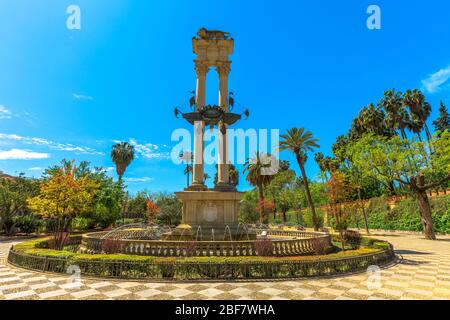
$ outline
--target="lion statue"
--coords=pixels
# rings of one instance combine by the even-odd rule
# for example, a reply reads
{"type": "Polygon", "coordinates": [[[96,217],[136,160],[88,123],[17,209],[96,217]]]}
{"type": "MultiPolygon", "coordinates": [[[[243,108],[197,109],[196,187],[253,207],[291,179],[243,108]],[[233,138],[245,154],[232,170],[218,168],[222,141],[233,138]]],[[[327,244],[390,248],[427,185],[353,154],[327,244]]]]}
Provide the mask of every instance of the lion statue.
{"type": "Polygon", "coordinates": [[[231,37],[230,33],[216,30],[207,30],[206,28],[202,28],[198,31],[197,36],[200,38],[198,39],[209,40],[227,40],[231,37]]]}

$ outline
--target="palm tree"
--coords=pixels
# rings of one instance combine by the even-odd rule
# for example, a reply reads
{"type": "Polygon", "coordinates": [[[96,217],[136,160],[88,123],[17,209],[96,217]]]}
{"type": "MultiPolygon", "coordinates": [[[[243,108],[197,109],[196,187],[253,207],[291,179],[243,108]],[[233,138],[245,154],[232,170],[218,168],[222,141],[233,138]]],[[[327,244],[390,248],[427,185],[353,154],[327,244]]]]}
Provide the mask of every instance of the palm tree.
{"type": "Polygon", "coordinates": [[[246,179],[252,186],[256,186],[258,191],[259,204],[260,216],[261,221],[264,225],[268,223],[268,217],[265,210],[264,205],[264,187],[268,185],[273,179],[273,175],[265,175],[263,171],[267,168],[271,168],[271,163],[268,161],[264,161],[265,155],[258,151],[257,150],[255,158],[247,160],[243,173],[248,173],[246,179]]]}
{"type": "Polygon", "coordinates": [[[365,134],[368,133],[372,133],[376,135],[391,137],[395,134],[391,128],[387,126],[386,119],[386,115],[380,106],[375,106],[372,102],[369,105],[361,109],[361,110],[357,117],[353,120],[351,128],[349,134],[351,140],[357,140],[365,134]]]}
{"type": "Polygon", "coordinates": [[[410,117],[410,119],[407,125],[408,129],[412,132],[416,134],[420,142],[422,142],[422,140],[421,133],[424,128],[423,124],[420,120],[415,117],[410,117]]]}
{"type": "Polygon", "coordinates": [[[204,184],[206,184],[206,182],[209,178],[210,180],[210,175],[208,173],[204,173],[204,184]]]}
{"type": "Polygon", "coordinates": [[[190,183],[190,173],[192,173],[193,169],[193,168],[192,164],[187,163],[185,169],[184,168],[184,173],[187,177],[187,187],[189,187],[190,183]]]}
{"type": "Polygon", "coordinates": [[[309,184],[304,165],[305,165],[307,158],[307,152],[309,151],[313,152],[315,148],[319,147],[318,143],[318,139],[314,138],[311,132],[307,131],[303,128],[293,128],[288,130],[286,134],[281,135],[282,140],[280,143],[280,151],[288,150],[292,152],[295,156],[301,171],[302,176],[306,194],[309,205],[311,209],[312,215],[312,220],[314,227],[316,231],[319,229],[319,225],[316,214],[309,187],[309,184]]]}
{"type": "Polygon", "coordinates": [[[324,157],[323,153],[319,152],[315,154],[314,159],[317,164],[318,164],[320,171],[321,176],[323,180],[323,183],[326,183],[327,178],[325,157],[324,157]]]}
{"type": "Polygon", "coordinates": [[[424,94],[419,90],[416,89],[412,90],[408,90],[405,94],[403,98],[403,104],[409,108],[410,112],[412,118],[417,119],[424,129],[429,143],[432,139],[432,137],[426,122],[430,115],[432,110],[431,106],[426,100],[424,94]]]}
{"type": "Polygon", "coordinates": [[[121,142],[117,144],[112,147],[111,156],[112,161],[116,164],[116,171],[119,177],[119,181],[121,181],[126,169],[135,158],[135,150],[134,146],[127,142],[121,142]]]}
{"type": "Polygon", "coordinates": [[[409,115],[406,110],[403,101],[402,92],[395,92],[395,89],[391,89],[391,90],[384,92],[384,96],[381,100],[379,104],[384,107],[387,115],[386,119],[386,123],[388,127],[394,130],[400,130],[403,139],[407,139],[405,128],[407,127],[409,119],[409,115]]]}

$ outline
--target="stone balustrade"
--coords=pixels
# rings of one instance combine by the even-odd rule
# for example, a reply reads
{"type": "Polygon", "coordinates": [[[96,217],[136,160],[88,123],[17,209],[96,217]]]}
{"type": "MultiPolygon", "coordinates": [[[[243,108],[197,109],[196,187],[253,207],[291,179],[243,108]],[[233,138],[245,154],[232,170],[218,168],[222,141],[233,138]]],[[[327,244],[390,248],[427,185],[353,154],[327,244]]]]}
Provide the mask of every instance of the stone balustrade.
{"type": "MultiPolygon", "coordinates": [[[[101,239],[107,233],[103,232],[84,235],[81,242],[80,251],[88,253],[120,253],[132,255],[169,257],[210,256],[257,256],[258,242],[263,240],[233,241],[178,241],[156,240],[118,239],[101,239]]],[[[330,235],[323,233],[296,231],[272,230],[267,230],[268,240],[269,238],[273,256],[287,256],[306,255],[315,253],[314,241],[321,239],[331,248],[331,239],[330,235]]]]}

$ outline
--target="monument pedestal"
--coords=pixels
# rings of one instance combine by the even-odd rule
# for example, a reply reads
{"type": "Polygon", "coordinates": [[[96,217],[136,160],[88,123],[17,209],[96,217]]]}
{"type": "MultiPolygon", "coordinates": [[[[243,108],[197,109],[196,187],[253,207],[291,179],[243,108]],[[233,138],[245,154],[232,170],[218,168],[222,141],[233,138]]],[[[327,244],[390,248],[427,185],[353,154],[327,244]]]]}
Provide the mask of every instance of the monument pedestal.
{"type": "Polygon", "coordinates": [[[183,203],[182,214],[182,223],[174,230],[171,233],[166,235],[166,239],[173,240],[222,241],[256,239],[256,234],[249,232],[244,227],[239,225],[238,216],[240,202],[243,194],[239,192],[199,191],[184,191],[176,193],[177,198],[183,203]]]}

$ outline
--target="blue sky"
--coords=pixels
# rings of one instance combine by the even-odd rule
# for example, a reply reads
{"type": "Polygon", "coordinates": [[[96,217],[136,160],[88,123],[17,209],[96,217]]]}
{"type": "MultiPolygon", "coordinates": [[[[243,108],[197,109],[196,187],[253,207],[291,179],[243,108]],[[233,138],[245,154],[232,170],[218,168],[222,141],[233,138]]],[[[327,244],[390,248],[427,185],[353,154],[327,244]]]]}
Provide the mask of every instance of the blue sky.
{"type": "MultiPolygon", "coordinates": [[[[319,138],[322,152],[328,155],[336,136],[347,131],[351,121],[361,107],[378,100],[386,89],[423,88],[434,109],[430,122],[436,117],[440,99],[450,105],[450,23],[450,2],[437,0],[421,1],[317,1],[305,3],[298,1],[224,1],[52,0],[1,0],[0,9],[0,170],[12,174],[23,172],[30,176],[39,176],[42,169],[58,162],[63,158],[89,161],[94,165],[111,168],[110,149],[115,140],[130,141],[138,147],[138,157],[126,171],[127,184],[132,192],[142,189],[176,191],[186,186],[182,167],[174,165],[167,157],[173,145],[171,134],[174,129],[189,126],[173,117],[173,107],[185,105],[195,84],[191,38],[201,26],[229,31],[236,41],[229,87],[235,92],[237,102],[251,110],[251,118],[238,124],[240,128],[286,129],[295,126],[308,128],[319,138]],[[369,30],[366,26],[366,9],[371,4],[377,4],[382,10],[382,30],[369,30]],[[81,9],[81,30],[67,30],[66,25],[66,7],[76,3],[81,9]]],[[[208,103],[217,103],[216,75],[212,72],[208,80],[208,103]]],[[[309,175],[314,176],[318,171],[311,155],[307,168],[309,175]]],[[[298,169],[290,154],[282,154],[282,158],[290,160],[293,167],[298,169]]]]}

